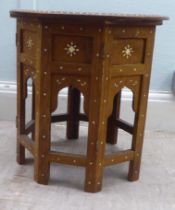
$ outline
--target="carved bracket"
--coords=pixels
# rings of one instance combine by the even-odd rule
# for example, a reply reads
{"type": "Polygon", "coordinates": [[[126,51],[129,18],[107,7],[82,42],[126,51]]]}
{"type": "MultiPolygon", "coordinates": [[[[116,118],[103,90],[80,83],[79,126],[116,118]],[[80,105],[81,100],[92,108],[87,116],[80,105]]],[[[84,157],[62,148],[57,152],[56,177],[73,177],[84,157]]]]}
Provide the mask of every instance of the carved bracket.
{"type": "Polygon", "coordinates": [[[60,90],[66,87],[72,86],[78,89],[83,94],[84,98],[84,110],[87,115],[88,115],[88,103],[87,103],[89,96],[89,80],[88,78],[80,77],[79,76],[76,80],[74,77],[66,77],[58,75],[54,75],[53,77],[52,75],[52,80],[51,97],[51,112],[52,112],[56,109],[58,104],[57,100],[57,96],[60,90]]]}
{"type": "Polygon", "coordinates": [[[125,77],[113,78],[110,83],[110,88],[109,93],[110,101],[108,113],[112,113],[113,104],[113,100],[115,96],[122,88],[126,87],[130,89],[133,93],[133,101],[132,108],[134,112],[136,112],[138,107],[139,97],[140,86],[141,78],[138,76],[134,76],[132,77],[125,77]]]}

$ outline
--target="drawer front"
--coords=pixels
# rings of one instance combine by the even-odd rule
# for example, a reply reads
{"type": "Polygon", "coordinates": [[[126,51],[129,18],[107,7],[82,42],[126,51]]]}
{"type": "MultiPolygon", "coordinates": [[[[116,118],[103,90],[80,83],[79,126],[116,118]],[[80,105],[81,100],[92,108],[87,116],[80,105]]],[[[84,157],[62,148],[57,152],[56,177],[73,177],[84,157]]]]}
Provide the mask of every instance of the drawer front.
{"type": "Polygon", "coordinates": [[[50,47],[51,51],[51,62],[54,63],[60,64],[60,65],[65,67],[67,65],[68,69],[72,65],[73,69],[78,67],[85,66],[90,68],[91,65],[93,61],[94,52],[96,47],[94,46],[96,42],[97,32],[97,28],[89,25],[87,25],[65,24],[59,23],[61,24],[53,24],[49,25],[49,29],[50,37],[49,37],[51,45],[50,47]]]}
{"type": "Polygon", "coordinates": [[[92,62],[92,58],[93,40],[91,37],[85,37],[78,35],[72,35],[52,34],[52,49],[51,53],[52,57],[52,61],[57,62],[76,63],[80,63],[89,64],[92,62]]]}
{"type": "Polygon", "coordinates": [[[112,49],[112,56],[111,61],[112,65],[116,65],[133,64],[143,64],[144,62],[144,56],[145,52],[146,40],[143,38],[138,39],[132,38],[117,38],[113,40],[112,49]]]}
{"type": "Polygon", "coordinates": [[[82,24],[54,23],[48,24],[48,28],[44,31],[47,31],[50,45],[49,49],[50,55],[49,64],[52,73],[68,74],[77,76],[78,75],[82,75],[87,76],[92,74],[95,64],[98,59],[97,55],[100,51],[100,47],[99,36],[101,36],[102,32],[100,29],[95,26],[90,25],[86,24],[82,24]]]}
{"type": "Polygon", "coordinates": [[[110,64],[109,68],[111,69],[111,75],[115,76],[121,74],[121,75],[136,74],[142,74],[146,73],[147,70],[146,65],[151,62],[150,61],[152,57],[153,50],[154,36],[154,27],[124,27],[126,28],[121,27],[113,28],[111,27],[110,31],[109,36],[108,48],[111,54],[110,59],[110,64]]]}

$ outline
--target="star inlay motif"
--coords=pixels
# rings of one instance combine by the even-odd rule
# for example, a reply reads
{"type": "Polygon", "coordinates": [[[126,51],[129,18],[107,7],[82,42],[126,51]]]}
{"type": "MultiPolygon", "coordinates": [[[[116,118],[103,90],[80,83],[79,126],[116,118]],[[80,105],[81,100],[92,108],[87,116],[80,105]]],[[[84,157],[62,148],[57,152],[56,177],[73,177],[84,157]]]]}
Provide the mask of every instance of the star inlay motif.
{"type": "Polygon", "coordinates": [[[134,51],[132,47],[128,44],[128,45],[125,46],[122,51],[122,56],[126,58],[127,59],[129,59],[132,55],[134,51]]]}
{"type": "Polygon", "coordinates": [[[78,51],[79,53],[79,49],[77,48],[77,44],[76,46],[73,42],[70,42],[69,45],[68,43],[64,49],[68,55],[72,57],[72,56],[77,54],[78,51]]]}

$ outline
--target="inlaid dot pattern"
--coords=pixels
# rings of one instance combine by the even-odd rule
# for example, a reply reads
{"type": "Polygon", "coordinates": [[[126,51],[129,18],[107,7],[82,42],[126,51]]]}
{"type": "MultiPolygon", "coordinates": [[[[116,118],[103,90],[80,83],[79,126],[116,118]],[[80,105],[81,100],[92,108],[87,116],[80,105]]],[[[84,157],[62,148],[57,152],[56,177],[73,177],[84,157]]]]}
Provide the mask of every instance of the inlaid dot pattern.
{"type": "Polygon", "coordinates": [[[59,85],[63,83],[59,80],[57,80],[57,82],[59,85]]]}
{"type": "Polygon", "coordinates": [[[118,88],[120,86],[116,83],[114,83],[114,87],[118,88]]]}

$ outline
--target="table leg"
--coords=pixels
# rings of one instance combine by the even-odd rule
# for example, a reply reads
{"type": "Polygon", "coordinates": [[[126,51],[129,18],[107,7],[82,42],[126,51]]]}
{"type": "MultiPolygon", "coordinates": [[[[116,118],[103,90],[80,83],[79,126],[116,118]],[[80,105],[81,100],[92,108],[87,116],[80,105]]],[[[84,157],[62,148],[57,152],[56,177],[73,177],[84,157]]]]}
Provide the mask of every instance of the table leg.
{"type": "Polygon", "coordinates": [[[93,96],[92,99],[88,102],[90,103],[89,110],[89,117],[88,115],[89,120],[88,135],[87,156],[86,174],[85,183],[85,191],[90,192],[96,192],[100,191],[102,187],[103,171],[103,167],[105,149],[106,139],[106,134],[107,120],[108,118],[106,112],[106,100],[100,97],[103,97],[99,95],[98,99],[93,100],[93,96]]]}
{"type": "Polygon", "coordinates": [[[25,90],[24,88],[26,84],[23,84],[26,82],[23,74],[21,65],[19,65],[17,72],[17,120],[16,124],[17,128],[17,162],[20,164],[24,164],[25,162],[25,148],[20,142],[20,135],[24,134],[25,132],[25,93],[24,95],[25,90]]]}
{"type": "MultiPolygon", "coordinates": [[[[51,122],[50,105],[49,107],[50,100],[47,96],[47,95],[44,91],[45,96],[44,97],[40,95],[41,96],[36,97],[36,104],[35,108],[36,112],[35,119],[35,147],[34,168],[34,177],[37,182],[41,184],[48,184],[48,182],[50,174],[50,163],[48,159],[48,155],[50,150],[51,139],[50,141],[51,129],[51,122]]],[[[41,89],[41,94],[43,94],[43,92],[41,89]]]]}
{"type": "Polygon", "coordinates": [[[17,162],[20,164],[24,164],[25,162],[25,148],[20,142],[20,136],[25,133],[25,90],[24,88],[26,84],[24,86],[25,81],[22,69],[22,65],[19,64],[17,71],[17,120],[16,124],[17,128],[17,162]]]}
{"type": "Polygon", "coordinates": [[[67,138],[70,139],[77,139],[79,136],[79,121],[78,117],[80,110],[80,91],[77,89],[73,87],[69,87],[68,90],[68,112],[67,129],[67,138]]]}
{"type": "Polygon", "coordinates": [[[134,181],[139,179],[140,167],[141,163],[141,159],[143,143],[144,135],[144,131],[146,116],[147,103],[148,93],[148,86],[149,82],[148,78],[144,77],[143,78],[140,90],[138,94],[139,94],[139,104],[135,114],[134,129],[134,131],[132,143],[132,150],[135,151],[135,155],[134,160],[130,161],[128,177],[129,182],[130,181],[134,181]]]}
{"type": "Polygon", "coordinates": [[[107,133],[107,143],[114,144],[118,143],[117,142],[118,134],[118,128],[116,126],[116,121],[119,117],[120,113],[120,104],[121,96],[121,92],[122,91],[118,92],[116,96],[114,98],[113,109],[112,114],[109,118],[108,120],[107,133]]]}
{"type": "MultiPolygon", "coordinates": [[[[38,74],[41,74],[36,78],[35,83],[35,109],[34,107],[35,113],[35,135],[34,148],[35,146],[34,153],[34,178],[38,183],[43,184],[48,184],[49,177],[50,175],[50,164],[48,156],[50,151],[51,139],[51,110],[50,108],[51,94],[50,88],[51,78],[48,72],[47,76],[42,72],[42,70],[45,65],[44,64],[40,66],[39,66],[37,70],[38,74]]],[[[43,58],[41,62],[46,62],[47,59],[43,58]]],[[[46,67],[44,71],[49,71],[46,67]]]]}
{"type": "MultiPolygon", "coordinates": [[[[35,86],[33,81],[32,86],[32,120],[35,120],[35,86]]],[[[35,126],[32,131],[32,140],[35,140],[35,126]]]]}

